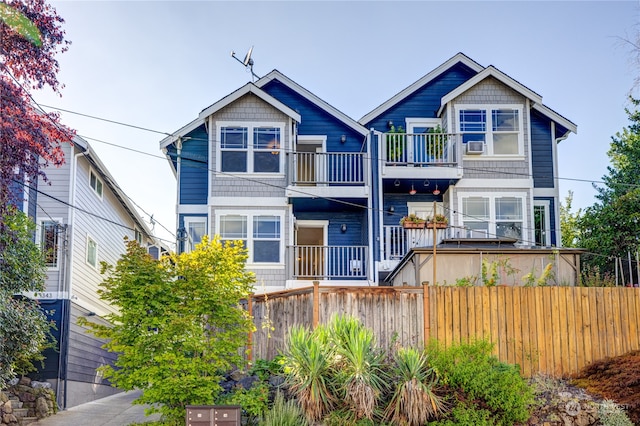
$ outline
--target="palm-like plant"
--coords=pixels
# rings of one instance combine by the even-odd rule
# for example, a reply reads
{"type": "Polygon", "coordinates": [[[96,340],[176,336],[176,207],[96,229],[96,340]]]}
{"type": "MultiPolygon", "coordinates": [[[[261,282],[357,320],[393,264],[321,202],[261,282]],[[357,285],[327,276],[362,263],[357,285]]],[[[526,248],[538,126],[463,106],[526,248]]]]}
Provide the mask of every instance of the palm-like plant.
{"type": "Polygon", "coordinates": [[[328,328],[329,334],[335,346],[335,368],[337,381],[345,401],[352,410],[356,419],[372,419],[381,394],[384,390],[386,376],[383,369],[383,354],[375,348],[375,339],[372,331],[364,327],[357,319],[350,317],[334,317],[328,328]]]}
{"type": "Polygon", "coordinates": [[[267,412],[262,420],[259,424],[261,426],[309,426],[309,423],[305,417],[300,407],[295,400],[288,400],[287,402],[279,391],[275,398],[273,407],[267,412]]]}
{"type": "Polygon", "coordinates": [[[434,392],[437,382],[437,378],[434,371],[429,367],[426,353],[412,348],[400,348],[396,353],[394,370],[397,386],[384,416],[395,424],[414,426],[424,425],[429,419],[438,417],[446,410],[444,400],[434,392]]]}
{"type": "Polygon", "coordinates": [[[310,422],[320,420],[334,405],[335,399],[330,380],[333,355],[331,347],[326,342],[320,332],[312,333],[302,327],[293,327],[290,331],[288,338],[288,343],[285,355],[286,359],[285,372],[292,393],[296,396],[303,411],[310,422]]]}

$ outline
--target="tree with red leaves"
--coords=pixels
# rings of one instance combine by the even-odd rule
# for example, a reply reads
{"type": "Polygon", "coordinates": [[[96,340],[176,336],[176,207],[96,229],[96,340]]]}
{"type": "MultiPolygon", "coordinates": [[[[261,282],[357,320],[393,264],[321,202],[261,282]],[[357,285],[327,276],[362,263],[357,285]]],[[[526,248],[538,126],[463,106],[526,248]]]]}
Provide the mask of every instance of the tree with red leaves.
{"type": "Polygon", "coordinates": [[[54,55],[67,51],[69,42],[64,39],[65,32],[61,27],[64,20],[58,16],[54,8],[41,0],[3,0],[0,9],[0,221],[4,216],[12,195],[10,188],[16,177],[16,173],[36,183],[38,176],[47,179],[43,169],[50,164],[58,166],[65,162],[61,144],[71,142],[74,132],[60,124],[58,113],[46,113],[36,108],[29,92],[47,86],[59,95],[61,86],[56,76],[60,67],[54,55]]]}

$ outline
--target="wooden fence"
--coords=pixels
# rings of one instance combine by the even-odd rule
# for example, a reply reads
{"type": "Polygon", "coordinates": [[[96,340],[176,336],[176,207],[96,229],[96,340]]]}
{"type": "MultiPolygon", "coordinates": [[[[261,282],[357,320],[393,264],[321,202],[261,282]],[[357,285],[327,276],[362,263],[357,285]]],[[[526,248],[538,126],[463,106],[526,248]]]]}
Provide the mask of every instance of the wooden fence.
{"type": "Polygon", "coordinates": [[[284,348],[287,331],[294,325],[303,325],[312,328],[318,324],[328,322],[333,314],[348,314],[358,318],[375,333],[379,347],[390,348],[394,345],[421,346],[426,338],[434,338],[446,345],[485,337],[495,344],[494,353],[502,361],[520,365],[524,376],[528,377],[540,371],[558,377],[573,374],[592,361],[640,349],[640,288],[530,287],[321,287],[317,286],[251,297],[248,305],[253,315],[257,331],[251,335],[251,358],[271,358],[284,348]]]}

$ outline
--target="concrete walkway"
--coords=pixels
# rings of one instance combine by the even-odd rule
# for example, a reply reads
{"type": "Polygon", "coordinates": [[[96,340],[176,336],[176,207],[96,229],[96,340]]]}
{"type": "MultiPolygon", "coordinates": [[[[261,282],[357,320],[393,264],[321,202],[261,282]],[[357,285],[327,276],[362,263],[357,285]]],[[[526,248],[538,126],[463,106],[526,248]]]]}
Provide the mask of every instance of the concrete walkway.
{"type": "Polygon", "coordinates": [[[113,395],[94,401],[76,406],[64,411],[61,411],[54,415],[30,424],[33,426],[125,426],[135,423],[142,423],[157,420],[161,417],[157,414],[148,417],[144,415],[145,406],[139,405],[132,405],[132,401],[140,395],[140,391],[130,391],[113,395]]]}

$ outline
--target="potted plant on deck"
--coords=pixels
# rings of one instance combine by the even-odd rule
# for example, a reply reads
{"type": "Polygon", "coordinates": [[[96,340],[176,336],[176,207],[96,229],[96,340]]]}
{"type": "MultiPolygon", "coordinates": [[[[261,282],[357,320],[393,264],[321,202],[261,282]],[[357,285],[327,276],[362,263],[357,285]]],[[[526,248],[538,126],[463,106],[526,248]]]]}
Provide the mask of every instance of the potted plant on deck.
{"type": "Polygon", "coordinates": [[[419,217],[414,213],[412,213],[404,217],[400,220],[400,224],[406,229],[420,229],[424,228],[427,221],[419,217]]]}
{"type": "Polygon", "coordinates": [[[402,162],[403,156],[403,149],[405,144],[406,138],[404,127],[400,126],[396,127],[392,125],[389,131],[386,136],[387,161],[391,163],[395,163],[402,162]]]}
{"type": "Polygon", "coordinates": [[[442,214],[435,214],[433,218],[428,221],[427,226],[429,228],[443,229],[447,227],[448,223],[448,219],[442,214]]]}

